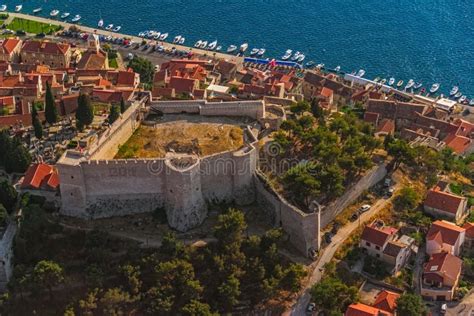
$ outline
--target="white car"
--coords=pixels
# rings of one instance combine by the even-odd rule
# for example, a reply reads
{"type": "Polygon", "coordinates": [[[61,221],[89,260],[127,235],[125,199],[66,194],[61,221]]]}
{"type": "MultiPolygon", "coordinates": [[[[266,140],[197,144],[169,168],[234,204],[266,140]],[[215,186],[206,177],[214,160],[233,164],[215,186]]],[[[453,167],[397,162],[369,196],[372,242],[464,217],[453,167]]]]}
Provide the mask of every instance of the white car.
{"type": "Polygon", "coordinates": [[[360,212],[364,212],[368,211],[371,207],[371,205],[365,204],[366,205],[362,205],[359,210],[360,212]]]}
{"type": "Polygon", "coordinates": [[[441,304],[440,313],[444,315],[447,311],[447,305],[448,304],[444,303],[442,305],[441,304]]]}

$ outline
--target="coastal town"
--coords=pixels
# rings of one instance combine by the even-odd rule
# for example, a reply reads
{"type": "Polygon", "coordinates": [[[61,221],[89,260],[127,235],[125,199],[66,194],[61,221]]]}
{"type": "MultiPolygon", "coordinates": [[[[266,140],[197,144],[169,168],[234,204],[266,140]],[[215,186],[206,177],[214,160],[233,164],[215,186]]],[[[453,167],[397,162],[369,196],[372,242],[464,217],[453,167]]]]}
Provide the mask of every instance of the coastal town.
{"type": "Polygon", "coordinates": [[[331,315],[359,316],[474,315],[474,116],[468,103],[442,96],[420,95],[356,73],[342,73],[320,67],[310,69],[273,60],[264,63],[238,55],[167,43],[94,28],[15,13],[2,13],[3,33],[0,38],[0,208],[1,220],[0,313],[7,315],[331,315]]]}

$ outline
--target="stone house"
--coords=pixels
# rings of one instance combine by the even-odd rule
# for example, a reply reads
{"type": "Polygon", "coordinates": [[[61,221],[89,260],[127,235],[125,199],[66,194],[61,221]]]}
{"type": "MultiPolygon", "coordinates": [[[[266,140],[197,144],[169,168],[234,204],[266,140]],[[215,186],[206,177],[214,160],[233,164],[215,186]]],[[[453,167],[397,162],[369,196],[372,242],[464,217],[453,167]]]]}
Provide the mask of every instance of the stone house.
{"type": "Polygon", "coordinates": [[[445,252],[433,254],[428,262],[424,266],[422,277],[421,294],[424,299],[439,301],[451,301],[455,296],[456,289],[459,283],[462,267],[462,259],[445,252]]]}
{"type": "Polygon", "coordinates": [[[23,42],[19,39],[15,38],[8,38],[0,42],[0,62],[2,61],[10,63],[18,63],[20,58],[20,54],[22,43],[23,42]]]}
{"type": "Polygon", "coordinates": [[[357,303],[349,305],[344,315],[345,316],[393,316],[393,314],[372,306],[361,303],[357,303]]]}
{"type": "Polygon", "coordinates": [[[306,99],[310,99],[314,97],[318,94],[321,89],[325,87],[332,90],[334,95],[333,98],[333,102],[337,105],[345,105],[351,103],[351,99],[354,89],[338,81],[330,76],[331,75],[326,76],[316,73],[317,72],[307,71],[305,75],[302,85],[302,90],[303,94],[306,99]]]}
{"type": "Polygon", "coordinates": [[[426,198],[424,202],[424,208],[425,212],[437,218],[446,218],[452,220],[457,223],[461,222],[463,218],[467,215],[468,211],[467,202],[467,198],[463,197],[444,191],[440,190],[439,186],[428,191],[426,198]]]}
{"type": "Polygon", "coordinates": [[[52,68],[68,68],[70,65],[72,52],[71,48],[69,44],[60,43],[45,41],[41,41],[29,40],[24,42],[21,51],[21,62],[28,64],[47,65],[52,68]]]}
{"type": "Polygon", "coordinates": [[[462,247],[465,240],[465,229],[458,226],[453,223],[446,221],[436,220],[438,221],[433,222],[427,234],[426,239],[426,253],[429,255],[445,252],[455,256],[459,256],[461,252],[462,247]]]}
{"type": "Polygon", "coordinates": [[[474,251],[474,223],[470,222],[466,222],[463,227],[465,230],[465,240],[463,248],[466,251],[470,253],[473,253],[474,251]]]}

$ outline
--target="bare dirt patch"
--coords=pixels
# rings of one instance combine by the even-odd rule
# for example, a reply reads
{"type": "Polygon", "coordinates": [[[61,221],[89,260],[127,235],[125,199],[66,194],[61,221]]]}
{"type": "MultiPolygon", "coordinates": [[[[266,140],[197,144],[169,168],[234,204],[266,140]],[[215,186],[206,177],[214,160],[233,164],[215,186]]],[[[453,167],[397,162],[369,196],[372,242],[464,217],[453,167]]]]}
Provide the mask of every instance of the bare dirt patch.
{"type": "Polygon", "coordinates": [[[171,152],[186,154],[193,154],[201,156],[205,156],[230,150],[235,150],[241,147],[244,143],[243,130],[238,126],[227,124],[201,123],[177,122],[172,123],[158,124],[154,126],[141,126],[120,149],[115,158],[121,159],[132,158],[161,158],[165,157],[166,153],[171,152]]]}

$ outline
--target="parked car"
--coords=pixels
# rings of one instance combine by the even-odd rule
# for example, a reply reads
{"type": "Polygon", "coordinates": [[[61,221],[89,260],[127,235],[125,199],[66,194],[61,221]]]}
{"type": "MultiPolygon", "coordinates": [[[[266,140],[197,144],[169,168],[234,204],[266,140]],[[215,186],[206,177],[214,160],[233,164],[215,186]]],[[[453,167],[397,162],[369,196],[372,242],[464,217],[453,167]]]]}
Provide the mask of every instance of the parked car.
{"type": "Polygon", "coordinates": [[[332,241],[333,234],[331,232],[327,232],[324,236],[325,242],[328,244],[330,244],[332,241]]]}
{"type": "Polygon", "coordinates": [[[363,205],[359,208],[359,210],[361,213],[364,212],[368,211],[371,207],[371,205],[367,204],[363,205]]]}
{"type": "Polygon", "coordinates": [[[37,36],[35,37],[39,38],[43,38],[47,35],[44,33],[39,33],[35,35],[37,36]]]}
{"type": "Polygon", "coordinates": [[[445,314],[447,311],[447,304],[445,303],[443,303],[440,308],[440,314],[445,314]]]}
{"type": "Polygon", "coordinates": [[[386,177],[388,178],[385,178],[384,183],[384,187],[390,187],[392,184],[392,179],[390,177],[386,177]]]}
{"type": "Polygon", "coordinates": [[[387,196],[389,197],[393,196],[394,190],[394,189],[395,188],[392,187],[388,188],[388,189],[386,193],[387,196]]]}
{"type": "Polygon", "coordinates": [[[357,212],[353,213],[350,219],[352,220],[350,221],[354,221],[358,219],[359,218],[359,214],[360,213],[357,212]]]}
{"type": "Polygon", "coordinates": [[[340,227],[340,224],[337,222],[336,221],[333,225],[331,232],[332,234],[336,234],[338,231],[340,227]]]}
{"type": "Polygon", "coordinates": [[[20,36],[26,35],[26,32],[22,30],[18,30],[17,29],[16,34],[20,36]]]}
{"type": "Polygon", "coordinates": [[[316,304],[312,302],[308,304],[306,308],[306,314],[311,315],[312,315],[313,311],[314,312],[316,305],[316,304]]]}

